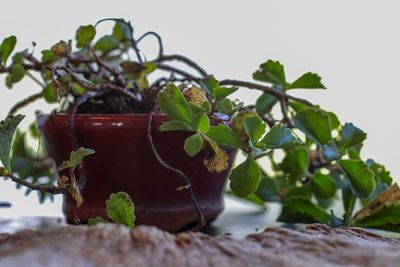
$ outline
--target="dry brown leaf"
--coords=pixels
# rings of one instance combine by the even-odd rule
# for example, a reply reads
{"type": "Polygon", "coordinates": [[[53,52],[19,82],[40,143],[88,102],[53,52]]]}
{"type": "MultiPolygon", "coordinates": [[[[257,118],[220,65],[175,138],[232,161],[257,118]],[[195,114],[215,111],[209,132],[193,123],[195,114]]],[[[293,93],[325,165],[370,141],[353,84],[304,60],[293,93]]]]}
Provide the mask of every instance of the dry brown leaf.
{"type": "Polygon", "coordinates": [[[70,190],[71,195],[74,199],[76,201],[77,207],[83,206],[82,205],[84,201],[78,184],[74,176],[75,175],[71,175],[70,187],[69,192],[70,190]]]}
{"type": "Polygon", "coordinates": [[[201,89],[197,87],[191,87],[191,88],[184,90],[183,93],[184,96],[189,102],[198,106],[202,106],[204,103],[204,102],[208,101],[207,97],[204,91],[201,89]]]}
{"type": "Polygon", "coordinates": [[[391,204],[395,204],[400,205],[400,188],[396,183],[390,187],[383,192],[365,206],[353,216],[353,221],[357,221],[367,217],[377,212],[386,206],[390,206],[391,204]]]}
{"type": "Polygon", "coordinates": [[[67,176],[63,175],[59,177],[57,181],[57,186],[60,188],[66,188],[68,186],[69,182],[69,178],[67,176]]]}
{"type": "Polygon", "coordinates": [[[227,170],[228,166],[228,156],[224,150],[220,149],[216,143],[212,140],[208,138],[204,138],[206,149],[208,151],[208,155],[203,161],[204,166],[211,172],[221,172],[227,170]]]}

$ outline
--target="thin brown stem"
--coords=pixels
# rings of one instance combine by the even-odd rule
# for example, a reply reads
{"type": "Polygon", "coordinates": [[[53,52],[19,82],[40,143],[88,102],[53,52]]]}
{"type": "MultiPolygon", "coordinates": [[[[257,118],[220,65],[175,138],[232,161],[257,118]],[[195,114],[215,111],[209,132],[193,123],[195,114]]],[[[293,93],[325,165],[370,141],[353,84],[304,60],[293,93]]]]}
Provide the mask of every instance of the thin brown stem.
{"type": "Polygon", "coordinates": [[[12,181],[18,184],[20,184],[32,190],[46,192],[53,194],[64,194],[69,192],[69,188],[68,187],[64,188],[61,188],[57,186],[53,185],[40,185],[34,184],[18,177],[11,173],[8,173],[6,177],[10,178],[12,181]]]}
{"type": "Polygon", "coordinates": [[[43,97],[41,92],[32,95],[26,98],[21,101],[17,102],[14,106],[12,106],[9,112],[9,115],[15,114],[17,111],[30,104],[43,97]]]}
{"type": "Polygon", "coordinates": [[[147,137],[149,141],[152,150],[156,158],[161,165],[165,168],[173,172],[179,176],[184,180],[186,184],[182,187],[180,188],[184,188],[188,190],[191,199],[194,207],[199,218],[198,224],[193,228],[189,231],[197,231],[199,230],[206,225],[206,220],[199,206],[199,204],[196,198],[190,181],[188,177],[181,171],[171,166],[164,161],[159,154],[157,150],[153,141],[152,134],[152,120],[154,112],[155,111],[151,111],[148,116],[147,133],[147,137]]]}
{"type": "Polygon", "coordinates": [[[174,55],[164,55],[158,58],[155,62],[159,62],[160,63],[166,61],[176,61],[181,62],[187,65],[197,71],[201,76],[205,77],[209,75],[202,67],[192,60],[184,56],[176,54],[172,54],[174,55]]]}

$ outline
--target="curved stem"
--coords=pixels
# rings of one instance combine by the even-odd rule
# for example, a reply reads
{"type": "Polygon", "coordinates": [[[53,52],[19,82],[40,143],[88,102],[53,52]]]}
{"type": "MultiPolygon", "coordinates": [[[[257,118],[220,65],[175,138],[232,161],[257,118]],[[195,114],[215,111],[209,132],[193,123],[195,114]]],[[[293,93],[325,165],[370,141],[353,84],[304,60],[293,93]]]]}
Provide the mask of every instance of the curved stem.
{"type": "Polygon", "coordinates": [[[205,77],[209,75],[202,67],[192,60],[184,56],[176,54],[172,54],[174,55],[164,55],[155,60],[155,62],[159,62],[160,63],[166,61],[178,61],[183,63],[189,66],[197,71],[201,76],[205,77]]]}
{"type": "Polygon", "coordinates": [[[11,107],[8,114],[11,115],[16,113],[17,111],[31,103],[32,103],[37,100],[41,98],[42,97],[42,93],[41,92],[32,95],[26,98],[21,101],[17,102],[14,106],[11,107]]]}
{"type": "Polygon", "coordinates": [[[189,231],[197,231],[206,225],[206,220],[199,206],[199,204],[194,194],[191,183],[188,177],[181,171],[172,167],[163,160],[159,154],[154,144],[152,136],[152,120],[154,112],[155,111],[151,111],[148,116],[147,131],[147,137],[149,141],[152,150],[156,158],[161,165],[165,168],[173,172],[179,176],[185,181],[186,185],[185,185],[176,189],[179,191],[185,189],[189,190],[188,191],[194,207],[199,218],[198,224],[192,229],[189,231]]]}

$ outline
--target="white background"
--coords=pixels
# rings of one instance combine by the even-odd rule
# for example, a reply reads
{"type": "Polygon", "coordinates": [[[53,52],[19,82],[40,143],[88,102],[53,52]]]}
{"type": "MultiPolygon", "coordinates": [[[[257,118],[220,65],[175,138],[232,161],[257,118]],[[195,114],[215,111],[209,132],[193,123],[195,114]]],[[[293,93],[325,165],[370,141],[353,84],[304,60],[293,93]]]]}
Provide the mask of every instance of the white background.
{"type": "MultiPolygon", "coordinates": [[[[323,77],[323,83],[328,87],[328,91],[297,91],[297,95],[307,98],[327,109],[336,112],[343,123],[349,121],[368,132],[368,138],[364,150],[364,158],[372,157],[386,165],[398,181],[400,173],[398,154],[400,147],[398,134],[399,126],[398,114],[400,47],[399,29],[400,21],[398,1],[325,1],[321,0],[311,1],[220,1],[142,1],[53,1],[22,1],[14,0],[1,3],[0,34],[1,39],[12,34],[18,37],[18,48],[29,47],[32,40],[38,44],[37,50],[46,49],[59,40],[72,38],[78,25],[95,23],[99,19],[107,17],[122,17],[132,21],[137,35],[148,30],[154,30],[162,35],[167,53],[179,53],[190,56],[218,78],[233,78],[250,80],[251,74],[259,64],[268,59],[279,59],[285,66],[289,82],[307,70],[317,72],[323,77]]],[[[25,198],[22,191],[16,191],[10,181],[0,181],[0,200],[13,201],[14,208],[0,210],[0,217],[27,215],[60,215],[60,197],[54,204],[36,205],[36,196],[25,198]]],[[[24,81],[11,92],[3,86],[3,77],[0,86],[0,118],[4,118],[12,103],[38,89],[32,82],[24,81]]],[[[257,94],[243,90],[239,95],[249,101],[255,100],[257,94]]],[[[154,44],[149,41],[145,46],[150,48],[154,44]]],[[[35,108],[45,109],[40,102],[35,108]]],[[[105,24],[103,30],[112,26],[105,24]]]]}

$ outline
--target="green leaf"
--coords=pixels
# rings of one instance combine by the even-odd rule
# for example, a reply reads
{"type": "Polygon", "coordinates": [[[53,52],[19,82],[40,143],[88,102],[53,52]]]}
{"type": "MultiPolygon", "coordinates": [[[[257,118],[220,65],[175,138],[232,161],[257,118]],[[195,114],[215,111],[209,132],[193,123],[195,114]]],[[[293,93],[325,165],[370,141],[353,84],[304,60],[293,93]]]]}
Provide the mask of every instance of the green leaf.
{"type": "Polygon", "coordinates": [[[282,211],[278,219],[278,221],[290,223],[321,223],[328,224],[330,220],[330,215],[324,210],[318,206],[314,204],[308,199],[301,197],[293,197],[284,201],[282,208],[282,211]]]}
{"type": "Polygon", "coordinates": [[[335,144],[336,143],[331,142],[330,143],[323,145],[323,154],[326,160],[330,161],[337,160],[341,158],[341,154],[339,153],[335,144]]]}
{"type": "Polygon", "coordinates": [[[95,43],[93,48],[96,50],[101,51],[103,55],[107,54],[118,47],[119,42],[117,38],[115,36],[111,35],[106,35],[102,37],[95,43]]]}
{"type": "Polygon", "coordinates": [[[42,63],[47,64],[52,63],[58,60],[59,57],[51,50],[43,50],[41,51],[42,57],[41,56],[42,63]]]}
{"type": "Polygon", "coordinates": [[[266,125],[261,118],[257,115],[252,115],[254,116],[249,116],[245,118],[243,126],[245,130],[245,131],[249,137],[251,142],[255,145],[258,141],[263,135],[265,133],[266,125]]]}
{"type": "Polygon", "coordinates": [[[234,86],[230,87],[222,87],[218,86],[213,89],[215,99],[218,101],[220,101],[238,90],[238,87],[234,86]]]}
{"type": "Polygon", "coordinates": [[[314,108],[308,108],[297,113],[294,119],[296,127],[302,131],[309,138],[315,142],[321,145],[326,144],[332,140],[330,120],[328,114],[320,109],[314,108]]]}
{"type": "Polygon", "coordinates": [[[80,164],[80,163],[86,156],[94,154],[95,152],[94,150],[82,147],[81,147],[76,150],[77,151],[72,151],[70,155],[70,161],[74,169],[75,168],[80,164]]]}
{"type": "Polygon", "coordinates": [[[200,113],[194,117],[193,121],[191,124],[192,129],[198,132],[205,133],[206,133],[209,131],[210,127],[210,123],[209,118],[206,114],[202,113],[200,113]]]}
{"type": "Polygon", "coordinates": [[[214,93],[214,89],[220,86],[219,85],[218,79],[217,81],[214,76],[208,76],[210,77],[206,77],[200,80],[200,84],[203,90],[205,90],[210,96],[215,97],[214,93]]]}
{"type": "Polygon", "coordinates": [[[0,177],[4,177],[8,175],[9,173],[4,167],[0,167],[0,177]]]}
{"type": "Polygon", "coordinates": [[[333,178],[329,175],[325,175],[319,172],[315,172],[312,181],[312,189],[315,194],[319,197],[324,198],[329,198],[334,196],[336,191],[336,184],[333,178]]]}
{"type": "Polygon", "coordinates": [[[275,124],[259,143],[265,149],[289,148],[301,143],[300,142],[296,137],[295,137],[293,133],[289,128],[282,124],[275,124]]]}
{"type": "Polygon", "coordinates": [[[331,128],[332,130],[338,128],[340,126],[340,122],[336,114],[332,112],[327,112],[328,116],[329,116],[331,128]]]}
{"type": "Polygon", "coordinates": [[[233,169],[229,177],[230,181],[230,187],[236,196],[241,197],[246,197],[255,192],[256,192],[261,179],[261,172],[259,168],[252,155],[248,155],[247,159],[242,163],[233,169]]]}
{"type": "Polygon", "coordinates": [[[57,87],[54,82],[50,82],[46,87],[44,87],[42,92],[43,96],[43,97],[47,103],[57,103],[59,100],[58,95],[58,91],[57,87]]]}
{"type": "Polygon", "coordinates": [[[113,34],[116,39],[120,41],[133,40],[133,34],[132,29],[128,24],[128,22],[117,21],[114,26],[113,29],[113,34]]]}
{"type": "Polygon", "coordinates": [[[15,36],[9,36],[3,40],[0,46],[0,65],[5,65],[9,57],[13,51],[15,47],[17,40],[15,36]]]}
{"type": "Polygon", "coordinates": [[[344,224],[345,226],[349,226],[350,222],[355,206],[356,202],[356,198],[351,189],[349,183],[346,183],[346,185],[342,187],[342,197],[344,212],[343,219],[344,217],[344,224]]]}
{"type": "Polygon", "coordinates": [[[15,83],[16,83],[22,80],[25,75],[25,71],[24,67],[20,64],[15,64],[13,65],[12,65],[10,74],[7,75],[6,80],[6,84],[7,88],[11,89],[15,83]]]}
{"type": "Polygon", "coordinates": [[[276,98],[276,97],[266,93],[263,93],[256,101],[255,108],[256,106],[256,112],[261,115],[271,112],[272,109],[274,105],[278,102],[278,98],[276,98]]]}
{"type": "Polygon", "coordinates": [[[234,106],[231,100],[226,98],[217,103],[217,111],[223,114],[225,114],[230,115],[233,110],[234,110],[234,106]]]}
{"type": "Polygon", "coordinates": [[[340,147],[343,148],[348,148],[354,146],[355,146],[361,143],[366,139],[367,135],[367,134],[360,129],[355,126],[351,123],[346,123],[343,128],[341,136],[342,138],[340,142],[340,147]]]}
{"type": "Polygon", "coordinates": [[[159,93],[157,99],[157,103],[161,111],[169,117],[174,120],[180,120],[190,124],[192,121],[192,112],[187,101],[181,92],[174,84],[170,83],[163,91],[159,93]]]}
{"type": "Polygon", "coordinates": [[[9,115],[5,120],[0,122],[0,159],[3,165],[7,171],[11,172],[10,161],[11,148],[13,139],[13,137],[17,128],[20,123],[24,118],[24,116],[22,115],[14,115],[16,116],[9,115]]]}
{"type": "Polygon", "coordinates": [[[277,184],[275,180],[274,179],[269,177],[262,173],[262,177],[258,186],[257,190],[255,194],[261,199],[266,202],[280,202],[280,197],[277,184]]]}
{"type": "Polygon", "coordinates": [[[374,189],[376,184],[374,178],[374,174],[367,166],[363,161],[359,160],[354,160],[351,159],[347,160],[340,160],[340,165],[344,172],[350,183],[351,188],[354,194],[359,198],[366,198],[371,194],[374,189]]]}
{"type": "Polygon", "coordinates": [[[174,131],[194,131],[186,122],[178,120],[172,120],[166,122],[161,125],[160,125],[159,129],[161,132],[174,131]]]}
{"type": "Polygon", "coordinates": [[[242,141],[239,136],[234,133],[229,127],[223,124],[221,124],[217,126],[211,126],[207,134],[208,137],[213,140],[218,144],[225,147],[236,148],[245,148],[245,144],[242,141]]]}
{"type": "Polygon", "coordinates": [[[319,75],[314,73],[309,72],[304,74],[296,80],[290,84],[286,86],[286,89],[326,89],[326,88],[321,82],[321,78],[319,75]]]}
{"type": "Polygon", "coordinates": [[[203,146],[203,139],[201,135],[197,133],[191,136],[186,139],[184,144],[184,148],[186,152],[189,156],[194,156],[196,155],[202,150],[203,146]]]}
{"type": "Polygon", "coordinates": [[[131,199],[127,193],[123,192],[117,192],[119,193],[112,194],[106,202],[107,215],[113,222],[124,225],[130,228],[134,227],[135,220],[134,209],[134,205],[131,199]]]}
{"type": "Polygon", "coordinates": [[[299,179],[307,175],[308,174],[309,162],[308,152],[305,146],[300,146],[293,149],[287,151],[287,153],[285,157],[280,165],[281,168],[284,172],[289,174],[289,182],[294,183],[299,179]]]}
{"type": "Polygon", "coordinates": [[[269,60],[268,61],[260,65],[259,70],[253,73],[253,79],[256,80],[271,83],[280,87],[284,88],[286,84],[286,79],[285,74],[284,67],[279,61],[275,61],[269,60]]]}
{"type": "Polygon", "coordinates": [[[77,83],[71,83],[71,88],[74,94],[77,95],[83,95],[87,90],[83,87],[77,83]]]}
{"type": "Polygon", "coordinates": [[[300,197],[308,199],[312,198],[311,197],[311,187],[308,185],[302,185],[300,186],[296,185],[294,186],[289,188],[289,189],[284,196],[283,195],[285,201],[291,198],[296,197],[300,197]]]}
{"type": "Polygon", "coordinates": [[[11,68],[12,82],[15,83],[16,83],[22,80],[25,75],[25,68],[20,64],[13,64],[11,68]]]}
{"type": "Polygon", "coordinates": [[[76,32],[75,38],[77,42],[76,46],[79,48],[80,48],[91,42],[94,38],[96,34],[96,30],[94,26],[92,25],[88,25],[84,26],[80,26],[76,32]]]}
{"type": "Polygon", "coordinates": [[[109,223],[101,217],[99,216],[98,216],[94,218],[89,218],[88,221],[87,225],[88,224],[90,226],[95,225],[101,223],[109,223]]]}

